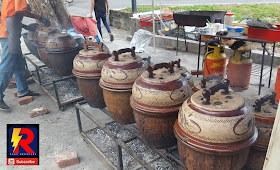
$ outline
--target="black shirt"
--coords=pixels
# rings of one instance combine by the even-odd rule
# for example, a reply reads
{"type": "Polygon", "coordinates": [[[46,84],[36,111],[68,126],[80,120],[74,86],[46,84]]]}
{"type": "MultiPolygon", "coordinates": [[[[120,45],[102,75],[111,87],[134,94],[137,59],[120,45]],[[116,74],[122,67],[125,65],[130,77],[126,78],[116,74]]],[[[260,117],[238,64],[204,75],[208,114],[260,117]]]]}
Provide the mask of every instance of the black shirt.
{"type": "Polygon", "coordinates": [[[95,0],[95,4],[94,9],[95,13],[106,13],[106,0],[95,0]]]}

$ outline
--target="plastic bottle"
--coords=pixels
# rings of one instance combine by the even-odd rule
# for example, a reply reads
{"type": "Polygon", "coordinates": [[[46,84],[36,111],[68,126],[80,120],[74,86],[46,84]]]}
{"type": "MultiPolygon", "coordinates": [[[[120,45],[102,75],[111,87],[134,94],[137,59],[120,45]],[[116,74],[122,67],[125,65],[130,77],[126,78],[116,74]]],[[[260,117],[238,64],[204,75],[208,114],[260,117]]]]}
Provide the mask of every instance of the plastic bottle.
{"type": "Polygon", "coordinates": [[[234,14],[232,13],[226,13],[225,17],[224,18],[224,28],[227,29],[227,26],[231,26],[234,20],[234,14]]]}

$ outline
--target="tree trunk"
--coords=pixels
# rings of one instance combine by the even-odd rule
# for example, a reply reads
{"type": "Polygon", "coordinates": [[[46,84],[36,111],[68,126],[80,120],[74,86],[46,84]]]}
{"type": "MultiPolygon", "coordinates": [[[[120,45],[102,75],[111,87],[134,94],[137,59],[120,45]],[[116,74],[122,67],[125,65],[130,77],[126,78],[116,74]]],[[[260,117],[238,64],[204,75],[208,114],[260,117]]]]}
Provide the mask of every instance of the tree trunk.
{"type": "Polygon", "coordinates": [[[64,0],[29,0],[29,4],[31,8],[32,12],[38,15],[45,17],[49,19],[56,24],[57,24],[60,29],[67,29],[72,28],[72,26],[68,11],[65,7],[64,4],[64,0]]]}

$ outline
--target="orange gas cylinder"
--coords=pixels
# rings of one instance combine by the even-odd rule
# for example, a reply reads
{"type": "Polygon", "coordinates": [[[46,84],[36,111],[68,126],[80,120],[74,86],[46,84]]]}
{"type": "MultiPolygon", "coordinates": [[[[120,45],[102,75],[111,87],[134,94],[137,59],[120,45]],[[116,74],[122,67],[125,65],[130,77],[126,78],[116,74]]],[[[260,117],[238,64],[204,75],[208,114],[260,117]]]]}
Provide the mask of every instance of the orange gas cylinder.
{"type": "Polygon", "coordinates": [[[205,54],[204,65],[204,76],[207,77],[211,75],[215,75],[221,73],[222,73],[222,78],[224,78],[226,65],[226,55],[222,46],[218,45],[219,46],[207,46],[207,51],[208,51],[206,55],[205,54]],[[214,50],[209,50],[212,49],[214,50]]]}
{"type": "Polygon", "coordinates": [[[274,91],[276,94],[276,98],[274,99],[278,102],[279,102],[280,96],[280,66],[278,66],[278,69],[276,79],[275,87],[274,91]]]}
{"type": "Polygon", "coordinates": [[[232,89],[237,91],[244,90],[248,89],[250,80],[252,65],[252,60],[248,58],[244,57],[243,53],[248,52],[252,49],[248,46],[242,46],[236,50],[235,51],[234,56],[233,56],[229,59],[228,68],[227,79],[231,80],[230,81],[230,86],[232,89]]]}

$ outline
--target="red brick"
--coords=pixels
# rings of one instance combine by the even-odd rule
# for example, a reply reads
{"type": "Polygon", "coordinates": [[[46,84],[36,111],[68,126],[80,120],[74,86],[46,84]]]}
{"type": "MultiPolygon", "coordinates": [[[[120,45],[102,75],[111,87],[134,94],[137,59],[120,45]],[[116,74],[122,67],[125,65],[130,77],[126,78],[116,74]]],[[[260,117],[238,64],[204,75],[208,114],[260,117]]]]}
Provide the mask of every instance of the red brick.
{"type": "Polygon", "coordinates": [[[15,97],[18,97],[17,91],[15,91],[14,94],[15,97]]]}
{"type": "Polygon", "coordinates": [[[79,163],[78,153],[76,152],[70,152],[72,153],[68,153],[60,155],[55,156],[55,159],[54,159],[56,163],[58,166],[58,167],[62,168],[77,164],[79,163]]]}
{"type": "Polygon", "coordinates": [[[29,111],[29,117],[32,118],[42,115],[47,114],[48,113],[48,109],[47,111],[46,107],[42,106],[43,107],[32,109],[34,110],[29,111]]]}
{"type": "Polygon", "coordinates": [[[10,89],[17,88],[17,87],[16,83],[14,83],[10,82],[7,88],[10,89]]]}
{"type": "Polygon", "coordinates": [[[21,105],[25,105],[31,103],[33,101],[33,97],[31,96],[24,96],[26,97],[18,98],[19,105],[20,104],[21,105]]]}

